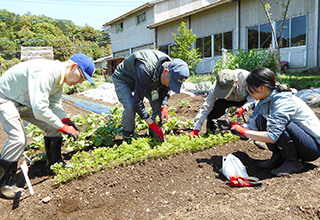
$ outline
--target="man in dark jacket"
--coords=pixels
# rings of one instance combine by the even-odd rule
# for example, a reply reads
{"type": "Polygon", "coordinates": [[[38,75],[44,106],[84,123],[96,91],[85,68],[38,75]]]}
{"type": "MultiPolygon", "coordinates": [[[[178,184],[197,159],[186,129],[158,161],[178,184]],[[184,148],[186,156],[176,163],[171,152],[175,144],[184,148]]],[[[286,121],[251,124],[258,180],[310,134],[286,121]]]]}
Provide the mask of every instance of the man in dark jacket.
{"type": "Polygon", "coordinates": [[[170,95],[170,89],[174,92],[179,93],[183,82],[189,77],[189,72],[188,65],[181,59],[171,59],[168,55],[160,51],[154,50],[140,50],[132,54],[120,63],[117,67],[113,75],[113,80],[118,98],[120,102],[124,107],[122,119],[123,129],[122,135],[126,141],[130,140],[134,135],[135,123],[135,117],[136,111],[140,116],[144,120],[149,124],[149,130],[159,141],[163,141],[164,136],[160,127],[154,122],[155,118],[159,115],[161,119],[165,117],[168,119],[168,115],[167,111],[168,105],[168,99],[170,95]],[[152,118],[146,111],[143,101],[144,97],[148,98],[153,111],[152,114],[152,118]]]}

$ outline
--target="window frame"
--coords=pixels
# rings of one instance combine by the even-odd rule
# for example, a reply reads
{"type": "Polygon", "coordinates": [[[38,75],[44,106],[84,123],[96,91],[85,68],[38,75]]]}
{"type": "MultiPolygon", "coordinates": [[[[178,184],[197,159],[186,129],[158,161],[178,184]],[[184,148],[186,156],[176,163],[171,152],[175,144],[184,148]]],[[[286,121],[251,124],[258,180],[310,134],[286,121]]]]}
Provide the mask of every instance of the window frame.
{"type": "Polygon", "coordinates": [[[142,24],[146,23],[146,12],[144,12],[136,16],[136,24],[137,26],[142,24]],[[140,19],[142,16],[142,21],[140,21],[140,19]]]}
{"type": "Polygon", "coordinates": [[[123,22],[119,22],[121,23],[116,24],[115,29],[116,29],[116,33],[120,33],[123,32],[124,28],[123,27],[123,22]],[[119,27],[121,28],[118,28],[119,27]]]}
{"type": "MultiPolygon", "coordinates": [[[[307,15],[300,15],[302,16],[292,17],[285,20],[285,24],[284,26],[288,29],[284,29],[284,33],[283,34],[285,41],[285,46],[282,45],[280,48],[289,48],[302,46],[306,46],[307,44],[307,15]],[[300,33],[302,34],[297,35],[298,38],[300,35],[304,35],[303,44],[293,45],[292,35],[293,30],[297,30],[299,28],[304,28],[304,31],[300,33]],[[304,26],[305,27],[301,27],[293,24],[292,20],[297,20],[297,22],[302,22],[298,20],[303,18],[304,26]]],[[[267,47],[261,47],[261,26],[265,25],[269,25],[270,26],[270,23],[263,23],[265,24],[254,25],[256,26],[247,27],[247,48],[248,50],[265,48],[267,47]],[[258,41],[258,46],[256,49],[253,45],[252,49],[250,46],[251,42],[249,42],[250,32],[250,30],[254,30],[257,29],[258,35],[257,43],[258,41]]],[[[279,40],[280,33],[280,29],[282,24],[282,20],[278,20],[280,21],[274,21],[273,24],[275,26],[276,36],[277,40],[279,40]]],[[[271,27],[270,27],[271,33],[271,38],[272,48],[275,48],[275,43],[273,39],[274,39],[271,27]]],[[[302,40],[298,41],[299,42],[302,40]]]]}

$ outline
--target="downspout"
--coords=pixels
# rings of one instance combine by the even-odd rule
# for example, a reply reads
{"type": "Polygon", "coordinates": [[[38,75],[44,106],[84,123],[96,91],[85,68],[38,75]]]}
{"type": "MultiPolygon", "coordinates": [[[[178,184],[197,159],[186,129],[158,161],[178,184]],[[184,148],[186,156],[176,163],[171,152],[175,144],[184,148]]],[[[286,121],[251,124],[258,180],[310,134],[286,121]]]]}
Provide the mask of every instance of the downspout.
{"type": "Polygon", "coordinates": [[[155,36],[154,45],[154,49],[156,49],[158,44],[157,41],[157,35],[158,37],[157,32],[157,27],[155,27],[155,36]]]}
{"type": "Polygon", "coordinates": [[[320,4],[320,0],[317,0],[319,1],[315,3],[317,4],[316,7],[318,9],[317,14],[317,22],[316,27],[318,30],[316,39],[317,43],[317,54],[316,52],[317,60],[317,67],[320,68],[320,54],[319,56],[320,50],[320,31],[319,27],[320,21],[320,7],[319,9],[320,4]]]}
{"type": "Polygon", "coordinates": [[[241,7],[240,1],[242,0],[238,0],[238,50],[240,50],[241,46],[240,47],[241,41],[241,14],[240,5],[241,7]]]}

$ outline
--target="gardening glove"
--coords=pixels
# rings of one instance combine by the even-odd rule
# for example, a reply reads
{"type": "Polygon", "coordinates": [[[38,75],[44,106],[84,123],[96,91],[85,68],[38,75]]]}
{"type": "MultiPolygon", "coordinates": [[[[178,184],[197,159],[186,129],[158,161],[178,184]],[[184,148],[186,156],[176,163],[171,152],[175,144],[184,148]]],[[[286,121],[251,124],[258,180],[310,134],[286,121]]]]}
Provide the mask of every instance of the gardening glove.
{"type": "Polygon", "coordinates": [[[231,175],[229,176],[230,180],[230,186],[240,187],[240,186],[244,187],[253,186],[261,186],[263,183],[258,178],[254,177],[243,177],[236,175],[231,175]]]}
{"type": "Polygon", "coordinates": [[[160,142],[163,142],[164,140],[164,135],[160,127],[157,125],[156,124],[154,121],[153,123],[149,124],[149,135],[150,135],[155,138],[160,142]]]}
{"type": "Polygon", "coordinates": [[[222,119],[218,118],[220,119],[214,119],[212,120],[213,124],[212,129],[213,132],[225,130],[230,130],[231,128],[235,123],[230,121],[226,119],[222,119]]]}
{"type": "Polygon", "coordinates": [[[166,106],[165,106],[161,107],[162,120],[164,118],[166,118],[168,120],[169,120],[168,111],[167,113],[168,107],[166,106]]]}
{"type": "Polygon", "coordinates": [[[62,123],[66,125],[72,126],[77,132],[78,130],[78,129],[74,123],[68,118],[64,118],[63,120],[62,118],[62,123]]]}
{"type": "Polygon", "coordinates": [[[196,137],[194,136],[198,136],[199,130],[194,129],[189,135],[190,139],[196,137]]]}
{"type": "Polygon", "coordinates": [[[240,117],[243,113],[244,112],[246,111],[244,107],[242,106],[231,116],[236,115],[238,116],[236,117],[240,117]]]}
{"type": "Polygon", "coordinates": [[[63,127],[59,129],[59,131],[64,133],[68,135],[69,137],[73,137],[75,141],[78,137],[78,134],[76,130],[75,130],[73,126],[65,125],[63,127]]]}
{"type": "Polygon", "coordinates": [[[243,127],[239,124],[233,124],[231,128],[231,133],[240,137],[241,140],[248,140],[248,139],[245,134],[245,132],[249,129],[247,129],[243,127]]]}

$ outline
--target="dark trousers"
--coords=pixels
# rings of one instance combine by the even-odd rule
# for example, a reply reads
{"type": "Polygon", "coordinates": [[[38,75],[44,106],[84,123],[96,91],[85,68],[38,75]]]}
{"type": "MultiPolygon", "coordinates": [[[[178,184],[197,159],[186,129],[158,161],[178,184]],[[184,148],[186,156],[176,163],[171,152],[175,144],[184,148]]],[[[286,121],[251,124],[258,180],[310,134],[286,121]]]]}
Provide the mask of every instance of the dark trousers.
{"type": "MultiPolygon", "coordinates": [[[[292,139],[295,144],[296,149],[298,153],[299,158],[304,161],[313,161],[320,157],[320,146],[316,140],[316,139],[311,136],[301,128],[293,122],[290,122],[286,127],[286,129],[281,135],[277,142],[275,144],[280,145],[278,146],[284,145],[290,141],[291,141],[292,139]]],[[[265,131],[267,130],[266,126],[267,120],[261,115],[260,114],[257,118],[256,122],[257,128],[258,126],[259,131],[265,131]]]]}
{"type": "Polygon", "coordinates": [[[226,109],[233,106],[240,107],[246,103],[246,100],[240,101],[241,102],[230,101],[223,99],[217,99],[211,112],[208,114],[207,119],[207,129],[213,130],[213,126],[212,119],[217,119],[221,117],[221,116],[225,114],[226,109]]]}

